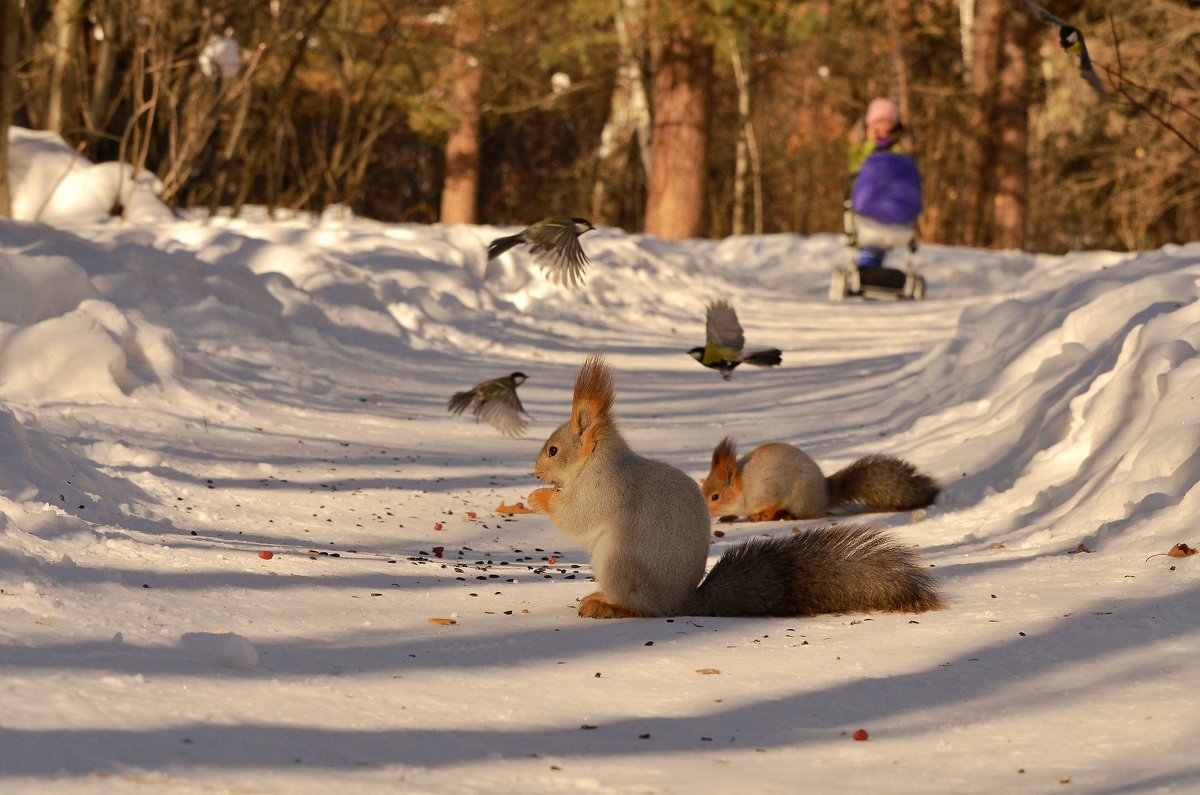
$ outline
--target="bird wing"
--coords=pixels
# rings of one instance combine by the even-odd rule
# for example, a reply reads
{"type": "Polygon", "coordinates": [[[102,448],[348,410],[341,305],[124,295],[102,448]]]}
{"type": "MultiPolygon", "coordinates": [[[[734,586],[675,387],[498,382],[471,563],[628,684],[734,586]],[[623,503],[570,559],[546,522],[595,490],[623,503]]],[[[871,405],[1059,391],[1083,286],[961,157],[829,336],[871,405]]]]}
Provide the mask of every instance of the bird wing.
{"type": "Polygon", "coordinates": [[[540,230],[539,241],[530,246],[530,251],[548,277],[556,283],[574,287],[581,284],[585,268],[589,260],[582,248],[572,220],[563,218],[564,223],[556,223],[540,230]]]}
{"type": "Polygon", "coordinates": [[[708,307],[706,318],[706,347],[714,345],[740,353],[744,346],[744,332],[739,322],[735,311],[729,303],[723,300],[712,302],[708,307]]]}
{"type": "Polygon", "coordinates": [[[475,410],[476,417],[484,419],[504,434],[512,436],[523,434],[528,424],[526,417],[530,416],[525,411],[518,397],[515,386],[501,383],[488,384],[487,391],[475,410]]]}

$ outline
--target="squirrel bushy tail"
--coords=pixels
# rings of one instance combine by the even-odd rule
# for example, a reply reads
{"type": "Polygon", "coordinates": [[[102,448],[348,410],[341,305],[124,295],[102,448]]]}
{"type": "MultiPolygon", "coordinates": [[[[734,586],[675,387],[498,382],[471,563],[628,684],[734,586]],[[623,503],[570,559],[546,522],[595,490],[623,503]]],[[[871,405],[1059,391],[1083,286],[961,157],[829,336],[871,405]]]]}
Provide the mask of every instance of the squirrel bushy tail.
{"type": "Polygon", "coordinates": [[[687,606],[686,614],[717,616],[810,616],[819,614],[879,611],[898,612],[919,612],[941,608],[942,601],[936,581],[928,570],[919,566],[917,554],[877,528],[851,524],[835,524],[789,536],[753,539],[727,550],[700,585],[687,606]]]}
{"type": "Polygon", "coordinates": [[[894,512],[915,510],[933,504],[941,489],[932,478],[917,471],[914,466],[900,459],[884,455],[869,455],[854,462],[826,479],[829,496],[829,507],[844,505],[860,505],[877,512],[894,512]]]}

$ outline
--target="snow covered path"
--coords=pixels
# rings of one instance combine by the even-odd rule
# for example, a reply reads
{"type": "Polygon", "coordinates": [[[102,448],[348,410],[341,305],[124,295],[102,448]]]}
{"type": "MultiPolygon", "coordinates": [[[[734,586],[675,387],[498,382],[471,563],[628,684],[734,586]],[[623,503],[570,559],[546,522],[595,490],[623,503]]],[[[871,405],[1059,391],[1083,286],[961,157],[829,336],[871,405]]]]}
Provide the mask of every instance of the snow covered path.
{"type": "MultiPolygon", "coordinates": [[[[1200,787],[1200,764],[1192,753],[1200,709],[1191,681],[1200,644],[1198,558],[1151,558],[1194,536],[1200,482],[1200,244],[1128,256],[1094,252],[1055,258],[927,246],[922,255],[931,295],[925,303],[827,303],[825,277],[842,254],[836,237],[779,236],[670,244],[602,228],[585,239],[594,264],[578,293],[549,285],[522,254],[485,264],[481,245],[502,229],[384,225],[337,217],[0,226],[0,789],[6,792],[530,792],[1188,792],[1200,787]],[[713,446],[729,433],[744,447],[777,439],[804,446],[827,472],[871,451],[903,456],[943,481],[945,497],[925,515],[865,516],[919,546],[945,586],[949,608],[929,615],[837,615],[813,619],[654,619],[599,622],[577,619],[573,602],[589,591],[587,559],[541,516],[500,517],[494,509],[533,490],[532,462],[545,435],[565,417],[578,364],[596,349],[617,369],[617,411],[630,444],[702,478],[713,446]],[[782,368],[740,368],[727,383],[683,354],[702,339],[704,304],[720,296],[736,306],[750,347],[782,347],[782,368]],[[444,411],[451,392],[518,368],[531,376],[520,392],[535,426],[518,440],[444,411]]],[[[796,523],[724,525],[711,554],[758,533],[787,533],[796,523]]]]}

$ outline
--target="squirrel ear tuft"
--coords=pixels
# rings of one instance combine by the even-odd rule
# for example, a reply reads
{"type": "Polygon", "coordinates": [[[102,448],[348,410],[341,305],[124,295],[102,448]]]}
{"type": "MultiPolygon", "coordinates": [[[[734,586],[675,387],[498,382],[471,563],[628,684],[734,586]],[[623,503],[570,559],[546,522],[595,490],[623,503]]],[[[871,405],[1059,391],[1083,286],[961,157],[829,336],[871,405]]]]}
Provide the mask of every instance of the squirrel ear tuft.
{"type": "Polygon", "coordinates": [[[607,418],[610,413],[614,399],[614,390],[612,372],[601,356],[593,352],[585,361],[581,368],[575,383],[570,424],[571,430],[578,435],[601,419],[607,418]]]}
{"type": "Polygon", "coordinates": [[[712,456],[712,468],[724,476],[727,477],[736,465],[736,444],[732,437],[727,436],[720,442],[714,450],[712,456]]]}

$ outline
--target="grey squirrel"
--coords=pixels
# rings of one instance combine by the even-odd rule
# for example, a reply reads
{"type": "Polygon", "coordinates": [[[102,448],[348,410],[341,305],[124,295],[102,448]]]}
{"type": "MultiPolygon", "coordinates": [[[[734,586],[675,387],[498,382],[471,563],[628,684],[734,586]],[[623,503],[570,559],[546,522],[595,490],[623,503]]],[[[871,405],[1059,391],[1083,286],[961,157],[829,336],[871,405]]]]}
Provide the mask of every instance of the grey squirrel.
{"type": "Polygon", "coordinates": [[[726,436],[712,453],[711,469],[701,485],[713,517],[746,516],[752,521],[809,519],[825,516],[830,508],[850,505],[877,512],[911,511],[932,504],[941,491],[936,482],[906,461],[886,455],[872,455],[861,458],[826,478],[812,458],[797,447],[777,442],[762,444],[739,460],[734,439],[726,436]]]}
{"type": "Polygon", "coordinates": [[[534,475],[549,486],[534,490],[527,499],[532,510],[548,513],[557,528],[588,550],[599,590],[581,599],[579,616],[598,618],[691,615],[726,616],[805,616],[833,612],[893,611],[917,612],[939,608],[942,603],[936,582],[928,570],[920,567],[916,553],[878,529],[857,525],[837,524],[784,537],[746,541],[728,550],[704,578],[711,526],[708,507],[696,481],[672,465],[637,455],[624,441],[613,416],[614,389],[611,371],[600,356],[592,355],[585,361],[576,380],[570,418],[549,436],[535,462],[534,475]]]}

